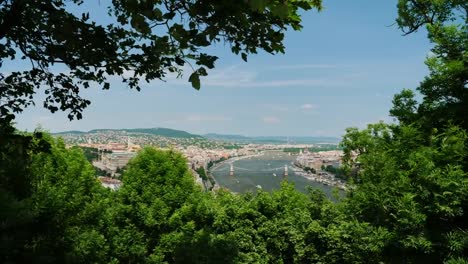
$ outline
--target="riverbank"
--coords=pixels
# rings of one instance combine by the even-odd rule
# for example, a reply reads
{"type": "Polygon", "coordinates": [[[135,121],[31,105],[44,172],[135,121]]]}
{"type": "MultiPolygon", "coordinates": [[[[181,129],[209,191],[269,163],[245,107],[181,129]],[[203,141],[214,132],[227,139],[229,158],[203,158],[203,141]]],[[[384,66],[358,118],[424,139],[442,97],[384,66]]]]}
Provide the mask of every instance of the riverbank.
{"type": "Polygon", "coordinates": [[[292,164],[293,170],[296,174],[313,181],[324,184],[325,185],[332,186],[342,190],[346,191],[348,188],[345,181],[338,179],[333,175],[327,172],[320,172],[316,174],[307,172],[305,171],[300,167],[293,163],[292,164]]]}

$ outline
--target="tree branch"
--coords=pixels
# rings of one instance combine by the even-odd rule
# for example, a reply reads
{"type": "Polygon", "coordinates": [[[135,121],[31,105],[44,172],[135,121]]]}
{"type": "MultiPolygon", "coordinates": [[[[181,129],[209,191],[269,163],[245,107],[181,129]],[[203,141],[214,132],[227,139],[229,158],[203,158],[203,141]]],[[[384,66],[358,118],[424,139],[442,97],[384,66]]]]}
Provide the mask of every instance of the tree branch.
{"type": "Polygon", "coordinates": [[[0,25],[0,39],[3,39],[8,33],[18,20],[20,22],[19,15],[22,11],[25,5],[25,4],[24,0],[13,0],[13,1],[9,10],[5,16],[4,17],[0,25]]]}

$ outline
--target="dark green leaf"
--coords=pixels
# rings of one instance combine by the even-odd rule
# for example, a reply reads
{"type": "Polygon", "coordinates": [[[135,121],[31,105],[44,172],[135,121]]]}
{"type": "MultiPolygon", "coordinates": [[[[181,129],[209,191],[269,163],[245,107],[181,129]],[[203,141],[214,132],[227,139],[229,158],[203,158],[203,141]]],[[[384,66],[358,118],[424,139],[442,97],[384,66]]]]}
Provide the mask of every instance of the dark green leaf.
{"type": "Polygon", "coordinates": [[[191,82],[192,86],[194,89],[199,90],[200,88],[200,80],[198,72],[194,71],[196,72],[193,72],[190,76],[188,81],[191,82]]]}

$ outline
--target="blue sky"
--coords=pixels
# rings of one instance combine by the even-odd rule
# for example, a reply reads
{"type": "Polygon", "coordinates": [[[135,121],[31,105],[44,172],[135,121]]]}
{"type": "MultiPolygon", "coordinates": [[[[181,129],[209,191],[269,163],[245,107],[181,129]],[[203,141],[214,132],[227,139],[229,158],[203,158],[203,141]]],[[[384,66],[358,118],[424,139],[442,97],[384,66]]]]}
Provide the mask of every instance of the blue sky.
{"type": "MultiPolygon", "coordinates": [[[[286,55],[272,55],[265,53],[250,56],[247,64],[230,52],[229,47],[220,44],[210,47],[208,51],[219,57],[215,70],[209,71],[209,76],[202,79],[202,90],[195,91],[187,81],[190,71],[180,79],[171,78],[164,82],[145,83],[141,92],[128,89],[116,81],[109,92],[91,88],[82,94],[93,102],[86,110],[82,120],[69,122],[64,113],[51,114],[38,103],[17,117],[17,126],[22,129],[32,130],[39,124],[50,131],[85,130],[104,128],[168,127],[201,134],[211,132],[255,136],[264,135],[301,136],[342,136],[346,127],[363,127],[368,123],[391,120],[388,113],[393,95],[404,88],[414,89],[427,73],[424,60],[431,47],[424,31],[405,37],[393,23],[397,14],[396,1],[381,0],[331,1],[325,0],[323,12],[314,11],[303,14],[304,29],[300,32],[287,32],[285,41],[286,55]]],[[[105,12],[104,6],[96,6],[94,12],[105,12]]]]}

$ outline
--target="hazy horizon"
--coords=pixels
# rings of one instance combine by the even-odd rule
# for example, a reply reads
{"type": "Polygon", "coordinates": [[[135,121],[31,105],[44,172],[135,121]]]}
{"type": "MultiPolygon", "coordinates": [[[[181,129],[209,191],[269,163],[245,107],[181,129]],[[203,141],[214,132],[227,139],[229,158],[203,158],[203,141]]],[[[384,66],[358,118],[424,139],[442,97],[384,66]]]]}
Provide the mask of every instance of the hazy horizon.
{"type": "Polygon", "coordinates": [[[227,136],[237,136],[251,138],[289,138],[287,137],[296,138],[322,138],[341,139],[341,137],[327,136],[306,136],[284,135],[256,135],[256,136],[240,134],[216,133],[211,132],[200,134],[190,131],[182,129],[175,129],[168,127],[135,127],[129,128],[125,127],[117,128],[96,128],[88,130],[73,130],[51,131],[46,128],[42,127],[41,128],[53,134],[63,134],[69,132],[79,132],[88,133],[95,130],[115,130],[138,129],[168,129],[187,132],[191,134],[202,136],[212,135],[227,136]]]}

